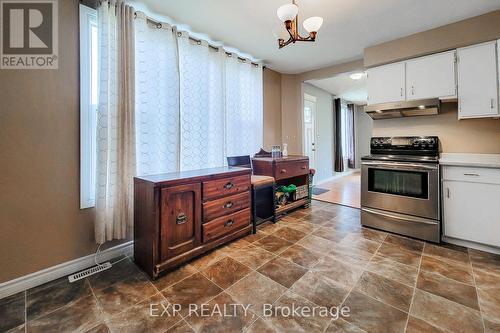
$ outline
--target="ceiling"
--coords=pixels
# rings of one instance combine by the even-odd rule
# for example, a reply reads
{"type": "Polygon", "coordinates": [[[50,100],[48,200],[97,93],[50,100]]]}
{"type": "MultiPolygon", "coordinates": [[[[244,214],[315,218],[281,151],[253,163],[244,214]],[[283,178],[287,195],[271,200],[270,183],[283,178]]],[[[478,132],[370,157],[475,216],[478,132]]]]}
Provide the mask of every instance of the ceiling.
{"type": "Polygon", "coordinates": [[[330,78],[318,80],[311,80],[306,82],[324,90],[335,96],[356,104],[362,105],[367,103],[367,92],[366,75],[357,81],[350,78],[350,73],[344,73],[330,78]]]}
{"type": "Polygon", "coordinates": [[[288,46],[280,50],[272,33],[273,28],[280,25],[276,12],[278,7],[291,1],[284,0],[188,0],[176,1],[154,0],[131,0],[136,8],[145,10],[151,14],[166,16],[177,22],[186,24],[191,31],[205,33],[212,41],[223,41],[225,45],[230,46],[264,61],[268,67],[283,73],[298,73],[361,58],[365,47],[377,44],[495,10],[500,8],[500,0],[298,0],[300,20],[312,16],[322,16],[325,20],[315,43],[299,43],[288,46]]]}

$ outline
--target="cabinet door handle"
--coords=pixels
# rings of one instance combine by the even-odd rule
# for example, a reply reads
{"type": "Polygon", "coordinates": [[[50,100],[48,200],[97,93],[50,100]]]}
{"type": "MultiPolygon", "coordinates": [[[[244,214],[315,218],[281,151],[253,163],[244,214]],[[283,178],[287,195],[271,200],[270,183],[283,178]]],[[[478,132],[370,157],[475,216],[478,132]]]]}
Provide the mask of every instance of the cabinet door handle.
{"type": "Polygon", "coordinates": [[[400,91],[400,95],[402,98],[403,94],[403,88],[401,88],[400,91]]]}
{"type": "Polygon", "coordinates": [[[226,183],[223,187],[226,189],[230,189],[235,185],[231,182],[227,182],[229,183],[226,183]]]}
{"type": "Polygon", "coordinates": [[[447,188],[447,198],[450,198],[450,190],[451,189],[447,188]]]}
{"type": "Polygon", "coordinates": [[[229,227],[233,225],[234,224],[234,220],[232,219],[229,220],[224,223],[224,227],[229,227]]]}
{"type": "Polygon", "coordinates": [[[280,172],[281,173],[283,174],[286,173],[286,169],[281,169],[280,172]]]}
{"type": "Polygon", "coordinates": [[[179,225],[186,223],[188,220],[187,216],[183,213],[181,213],[177,216],[176,220],[176,224],[179,225]]]}
{"type": "Polygon", "coordinates": [[[227,209],[233,207],[234,203],[233,205],[233,202],[229,201],[230,202],[226,202],[223,207],[227,209]]]}
{"type": "Polygon", "coordinates": [[[415,90],[413,85],[411,88],[411,94],[414,95],[415,94],[415,90]]]}
{"type": "Polygon", "coordinates": [[[479,174],[475,173],[464,173],[464,176],[477,176],[475,177],[481,176],[479,174]]]}
{"type": "Polygon", "coordinates": [[[494,104],[495,100],[496,99],[492,98],[490,100],[490,108],[493,109],[494,109],[494,104]]]}

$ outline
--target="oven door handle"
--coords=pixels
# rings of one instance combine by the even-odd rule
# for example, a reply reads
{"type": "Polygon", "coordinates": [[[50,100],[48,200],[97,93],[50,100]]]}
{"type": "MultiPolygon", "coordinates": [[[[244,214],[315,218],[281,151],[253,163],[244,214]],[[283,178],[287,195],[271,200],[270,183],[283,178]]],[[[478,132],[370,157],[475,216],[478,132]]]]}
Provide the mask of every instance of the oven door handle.
{"type": "Polygon", "coordinates": [[[407,163],[391,163],[369,162],[362,162],[362,165],[366,165],[369,166],[386,168],[393,169],[399,169],[403,168],[409,170],[437,170],[439,166],[431,166],[419,164],[407,163]]]}
{"type": "Polygon", "coordinates": [[[431,225],[435,225],[437,223],[433,222],[430,222],[426,219],[421,218],[417,217],[407,218],[400,216],[387,213],[378,211],[379,210],[373,210],[368,208],[362,207],[361,210],[366,212],[369,213],[382,216],[389,218],[395,219],[408,222],[415,222],[427,224],[431,225]]]}

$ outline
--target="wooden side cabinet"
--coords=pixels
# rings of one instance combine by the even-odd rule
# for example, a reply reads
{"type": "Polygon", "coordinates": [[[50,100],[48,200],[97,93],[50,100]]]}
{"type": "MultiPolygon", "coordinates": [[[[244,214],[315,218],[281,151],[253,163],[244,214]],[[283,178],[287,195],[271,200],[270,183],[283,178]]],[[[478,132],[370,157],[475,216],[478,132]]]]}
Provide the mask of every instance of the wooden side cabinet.
{"type": "Polygon", "coordinates": [[[160,256],[161,260],[167,260],[196,248],[201,242],[201,183],[195,183],[177,186],[161,188],[160,227],[160,256]]]}
{"type": "Polygon", "coordinates": [[[154,278],[163,272],[170,270],[214,248],[237,238],[251,233],[250,205],[251,207],[250,182],[251,168],[230,168],[226,167],[139,177],[134,178],[134,258],[137,265],[154,278]]]}

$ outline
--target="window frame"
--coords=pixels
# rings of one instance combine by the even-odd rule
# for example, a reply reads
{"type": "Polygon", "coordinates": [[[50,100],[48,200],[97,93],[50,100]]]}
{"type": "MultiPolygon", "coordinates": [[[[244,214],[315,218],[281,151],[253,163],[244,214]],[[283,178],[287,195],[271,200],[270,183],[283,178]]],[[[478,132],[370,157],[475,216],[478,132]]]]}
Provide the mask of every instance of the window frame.
{"type": "Polygon", "coordinates": [[[80,209],[90,208],[95,206],[95,196],[96,160],[97,154],[96,141],[97,105],[92,103],[92,29],[92,25],[97,25],[97,10],[96,10],[80,3],[79,8],[80,44],[80,209]]]}

